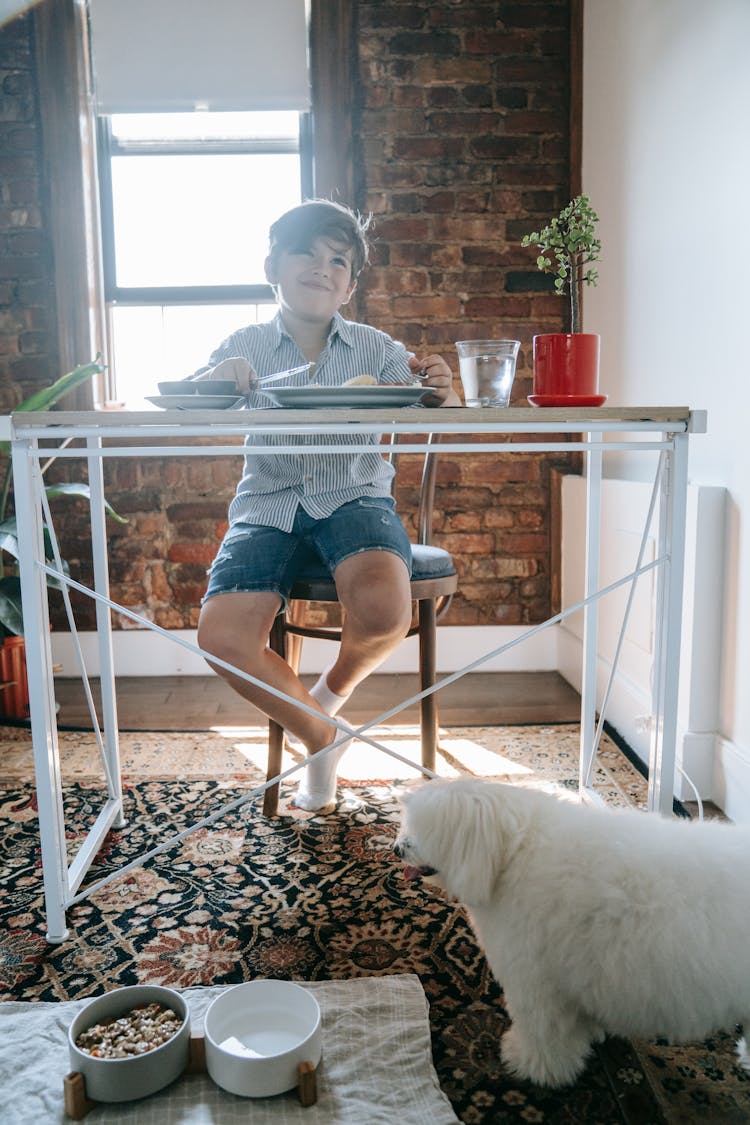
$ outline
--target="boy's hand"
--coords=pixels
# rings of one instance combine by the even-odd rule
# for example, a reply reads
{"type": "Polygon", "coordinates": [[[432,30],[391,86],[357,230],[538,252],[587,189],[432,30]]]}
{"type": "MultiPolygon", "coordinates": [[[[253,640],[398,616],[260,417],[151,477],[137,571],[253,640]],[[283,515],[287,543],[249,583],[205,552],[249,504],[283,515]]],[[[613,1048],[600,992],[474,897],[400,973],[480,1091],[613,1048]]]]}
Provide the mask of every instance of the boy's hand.
{"type": "Polygon", "coordinates": [[[257,384],[257,375],[254,369],[247,360],[242,357],[232,357],[221,362],[200,378],[204,380],[235,380],[239,393],[245,395],[257,384]]]}
{"type": "Polygon", "coordinates": [[[452,387],[452,373],[446,362],[440,355],[432,354],[423,359],[413,356],[408,360],[412,372],[425,372],[427,377],[424,381],[424,386],[430,388],[430,394],[421,401],[428,407],[451,406],[461,406],[461,400],[452,387]]]}

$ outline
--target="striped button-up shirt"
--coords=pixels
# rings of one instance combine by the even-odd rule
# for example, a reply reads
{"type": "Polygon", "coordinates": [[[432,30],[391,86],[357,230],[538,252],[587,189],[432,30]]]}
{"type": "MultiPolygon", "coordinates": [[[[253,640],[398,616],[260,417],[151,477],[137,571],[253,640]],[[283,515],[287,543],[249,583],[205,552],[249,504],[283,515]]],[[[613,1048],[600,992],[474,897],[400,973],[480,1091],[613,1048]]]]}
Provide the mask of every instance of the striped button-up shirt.
{"type": "MultiPolygon", "coordinates": [[[[346,502],[363,497],[390,496],[393,470],[379,451],[339,454],[314,452],[315,445],[357,445],[369,440],[376,448],[380,442],[379,435],[291,435],[282,433],[258,436],[247,435],[243,475],[229,510],[229,523],[255,523],[290,531],[299,504],[312,518],[325,518],[346,502]],[[301,454],[270,454],[252,451],[254,445],[299,445],[301,454]]],[[[339,386],[359,374],[370,373],[380,383],[407,384],[412,381],[408,360],[410,353],[388,335],[370,326],[348,321],[336,313],[327,341],[314,369],[315,382],[325,386],[339,386]]],[[[305,357],[278,315],[270,322],[245,327],[232,334],[210,355],[209,368],[228,358],[245,357],[260,377],[306,363],[305,357]]],[[[269,399],[252,395],[248,404],[255,408],[269,407],[269,399]]]]}

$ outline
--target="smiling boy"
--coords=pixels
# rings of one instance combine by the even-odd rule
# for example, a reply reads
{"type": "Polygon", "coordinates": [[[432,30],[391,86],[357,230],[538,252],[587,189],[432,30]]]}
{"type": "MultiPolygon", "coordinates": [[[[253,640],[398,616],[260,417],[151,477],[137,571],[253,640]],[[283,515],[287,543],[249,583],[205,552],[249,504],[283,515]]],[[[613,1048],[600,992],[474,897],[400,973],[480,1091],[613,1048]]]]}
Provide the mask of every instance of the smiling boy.
{"type": "MultiPolygon", "coordinates": [[[[341,736],[322,716],[336,714],[356,687],[404,638],[411,622],[411,545],[391,499],[392,468],[380,454],[378,435],[372,435],[372,452],[315,453],[320,444],[361,445],[362,435],[264,435],[257,440],[251,433],[246,440],[244,472],[229,510],[229,527],[213,565],[199,620],[198,643],[205,654],[222,659],[307,706],[322,717],[304,711],[220,667],[215,669],[235,690],[284,727],[304,745],[309,757],[294,802],[303,809],[325,809],[335,801],[337,764],[349,743],[342,742],[327,754],[319,753],[341,736]],[[337,657],[309,693],[289,665],[267,646],[274,618],[285,605],[297,574],[309,563],[322,561],[332,573],[343,612],[342,638],[337,657]],[[300,454],[267,454],[253,449],[256,445],[299,445],[300,454]]],[[[310,201],[282,215],[272,226],[265,275],[275,291],[279,310],[272,322],[241,328],[221,344],[197,379],[235,379],[241,392],[250,394],[250,405],[265,406],[268,400],[256,395],[257,378],[311,362],[316,384],[337,387],[365,372],[385,384],[410,384],[416,371],[425,371],[426,406],[460,406],[448,364],[437,354],[418,359],[388,335],[369,326],[345,320],[338,311],[351,297],[368,258],[367,223],[347,208],[329,201],[310,201]]]]}

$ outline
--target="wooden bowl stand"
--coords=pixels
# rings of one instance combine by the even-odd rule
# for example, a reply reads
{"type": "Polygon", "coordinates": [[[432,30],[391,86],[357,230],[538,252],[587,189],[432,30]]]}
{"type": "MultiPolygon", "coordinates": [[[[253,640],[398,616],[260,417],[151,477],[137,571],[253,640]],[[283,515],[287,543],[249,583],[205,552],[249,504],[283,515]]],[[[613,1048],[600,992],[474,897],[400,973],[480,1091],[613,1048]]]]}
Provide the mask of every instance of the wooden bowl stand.
{"type": "MultiPolygon", "coordinates": [[[[63,1081],[64,1108],[67,1115],[74,1120],[82,1120],[98,1103],[88,1098],[86,1091],[84,1076],[79,1072],[70,1072],[63,1081]]],[[[317,1100],[317,1090],[316,1071],[313,1063],[308,1061],[298,1064],[298,1084],[297,1089],[300,1103],[304,1108],[314,1105],[317,1100]]],[[[185,1074],[206,1073],[205,1048],[204,1035],[195,1033],[191,1035],[189,1061],[185,1074]]]]}

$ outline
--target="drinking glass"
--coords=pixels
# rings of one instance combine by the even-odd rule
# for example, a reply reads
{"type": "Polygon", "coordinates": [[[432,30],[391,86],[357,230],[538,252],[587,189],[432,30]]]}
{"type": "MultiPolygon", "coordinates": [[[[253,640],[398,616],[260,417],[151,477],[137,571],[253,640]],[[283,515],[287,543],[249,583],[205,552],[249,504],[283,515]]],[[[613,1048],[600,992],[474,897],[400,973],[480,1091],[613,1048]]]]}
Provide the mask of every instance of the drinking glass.
{"type": "Polygon", "coordinates": [[[491,406],[496,407],[508,407],[510,399],[520,341],[508,339],[459,341],[455,344],[459,357],[460,375],[466,406],[471,407],[491,406]]]}

